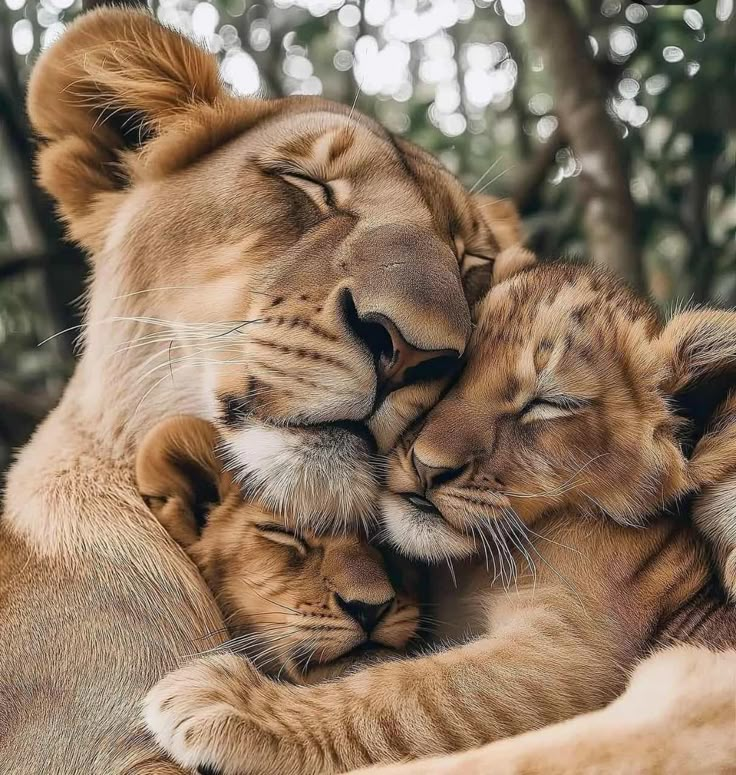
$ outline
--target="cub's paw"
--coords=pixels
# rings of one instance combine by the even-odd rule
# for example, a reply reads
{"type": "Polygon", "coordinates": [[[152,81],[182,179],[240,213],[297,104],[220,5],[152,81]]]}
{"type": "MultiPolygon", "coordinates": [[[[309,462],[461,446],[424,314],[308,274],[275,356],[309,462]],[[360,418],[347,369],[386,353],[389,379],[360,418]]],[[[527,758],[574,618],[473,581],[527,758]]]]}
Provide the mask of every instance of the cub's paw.
{"type": "Polygon", "coordinates": [[[243,771],[258,772],[257,763],[251,760],[246,768],[243,761],[249,751],[262,745],[261,735],[248,710],[266,679],[246,660],[231,654],[219,654],[199,658],[179,669],[168,674],[155,685],[144,700],[144,716],[146,724],[160,746],[176,761],[185,767],[205,773],[215,773],[219,775],[242,775],[243,771]]]}

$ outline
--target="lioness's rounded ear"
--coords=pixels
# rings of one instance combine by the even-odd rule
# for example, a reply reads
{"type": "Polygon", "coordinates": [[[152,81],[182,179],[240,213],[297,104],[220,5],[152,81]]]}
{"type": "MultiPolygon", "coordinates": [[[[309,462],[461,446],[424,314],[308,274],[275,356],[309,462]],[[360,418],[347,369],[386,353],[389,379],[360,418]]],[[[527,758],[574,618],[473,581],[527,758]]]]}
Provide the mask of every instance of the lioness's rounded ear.
{"type": "Polygon", "coordinates": [[[82,16],[40,59],[34,69],[29,88],[28,108],[33,127],[46,139],[59,139],[68,135],[95,136],[103,129],[119,133],[119,141],[134,145],[163,120],[199,102],[212,103],[222,91],[217,64],[213,57],[177,33],[161,25],[148,13],[128,10],[101,9],[82,16]]]}
{"type": "Polygon", "coordinates": [[[186,548],[197,540],[212,506],[220,502],[233,485],[231,475],[223,469],[215,453],[217,440],[216,431],[210,423],[194,417],[172,417],[156,425],[144,438],[138,450],[136,461],[136,478],[139,491],[155,515],[176,541],[186,548]]]}
{"type": "Polygon", "coordinates": [[[80,16],[56,43],[41,56],[32,73],[29,86],[28,107],[31,124],[42,140],[38,164],[41,183],[57,201],[73,237],[94,252],[101,246],[108,217],[102,206],[104,195],[126,188],[136,177],[156,175],[180,167],[243,130],[258,117],[267,103],[254,99],[238,99],[228,94],[221,83],[216,59],[183,36],[159,24],[150,14],[138,11],[104,8],[80,16]],[[157,152],[155,164],[150,156],[151,141],[166,133],[165,147],[157,152]]]}

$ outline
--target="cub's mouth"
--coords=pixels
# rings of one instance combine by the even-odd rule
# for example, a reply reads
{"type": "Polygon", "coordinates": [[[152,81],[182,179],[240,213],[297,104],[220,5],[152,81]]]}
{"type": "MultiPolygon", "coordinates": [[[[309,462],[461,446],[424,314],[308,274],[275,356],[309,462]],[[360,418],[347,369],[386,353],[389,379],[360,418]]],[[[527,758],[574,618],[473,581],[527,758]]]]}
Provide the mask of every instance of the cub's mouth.
{"type": "Polygon", "coordinates": [[[267,508],[294,519],[297,526],[301,520],[316,532],[332,531],[367,523],[375,518],[380,478],[375,442],[368,428],[360,422],[344,421],[317,424],[273,423],[249,416],[241,418],[236,427],[223,427],[223,451],[227,466],[241,486],[247,497],[257,499],[267,508]]]}
{"type": "Polygon", "coordinates": [[[429,518],[443,519],[443,515],[434,503],[426,497],[413,492],[405,492],[400,494],[414,510],[416,516],[416,512],[425,515],[429,518]]]}

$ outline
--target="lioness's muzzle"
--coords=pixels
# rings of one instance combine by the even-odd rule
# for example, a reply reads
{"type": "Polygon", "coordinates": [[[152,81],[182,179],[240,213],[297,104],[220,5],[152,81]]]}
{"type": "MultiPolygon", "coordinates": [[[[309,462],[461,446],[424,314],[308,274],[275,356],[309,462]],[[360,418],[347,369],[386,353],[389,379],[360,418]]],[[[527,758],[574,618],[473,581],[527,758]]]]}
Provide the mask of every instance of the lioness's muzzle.
{"type": "Polygon", "coordinates": [[[384,393],[410,381],[418,366],[439,358],[460,358],[470,335],[470,312],[463,292],[456,258],[450,248],[431,232],[417,227],[391,224],[378,227],[365,232],[353,243],[347,269],[351,277],[350,298],[344,308],[346,322],[375,356],[379,387],[384,393]]]}

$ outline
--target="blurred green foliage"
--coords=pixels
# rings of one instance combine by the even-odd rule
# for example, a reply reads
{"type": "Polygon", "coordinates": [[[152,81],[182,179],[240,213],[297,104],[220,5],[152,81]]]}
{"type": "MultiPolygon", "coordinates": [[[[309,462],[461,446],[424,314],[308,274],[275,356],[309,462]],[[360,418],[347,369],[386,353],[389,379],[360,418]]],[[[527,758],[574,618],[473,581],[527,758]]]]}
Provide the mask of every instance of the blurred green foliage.
{"type": "MultiPolygon", "coordinates": [[[[223,77],[236,92],[277,96],[294,93],[318,93],[356,106],[437,154],[467,185],[515,198],[523,211],[530,244],[546,255],[586,254],[577,181],[587,160],[577,158],[558,126],[549,73],[530,41],[524,0],[152,0],[151,8],[161,20],[195,36],[221,59],[223,77]]],[[[664,306],[676,299],[736,301],[736,14],[733,0],[702,0],[694,6],[652,6],[619,0],[554,0],[574,12],[588,39],[585,56],[593,59],[605,84],[607,109],[616,127],[629,168],[636,223],[649,290],[664,306]]],[[[9,447],[20,442],[56,397],[73,364],[68,337],[63,336],[40,348],[36,344],[70,322],[63,308],[71,293],[68,276],[63,295],[42,260],[58,248],[54,231],[28,200],[30,163],[13,144],[8,122],[23,126],[22,90],[33,62],[82,8],[80,0],[0,0],[0,68],[0,273],[0,469],[7,463],[9,447]],[[41,255],[42,267],[6,271],[9,262],[41,255]]]]}

